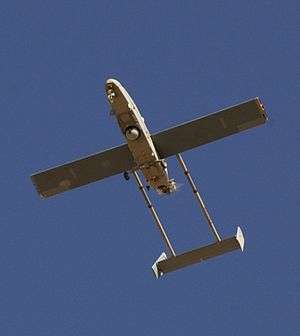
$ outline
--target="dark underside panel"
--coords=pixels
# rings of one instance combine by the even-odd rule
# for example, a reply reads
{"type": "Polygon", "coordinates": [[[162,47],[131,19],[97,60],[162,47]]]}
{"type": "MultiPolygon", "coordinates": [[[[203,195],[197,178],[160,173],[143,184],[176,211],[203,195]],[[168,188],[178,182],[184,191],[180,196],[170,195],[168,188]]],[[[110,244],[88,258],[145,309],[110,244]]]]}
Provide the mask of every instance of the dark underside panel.
{"type": "Polygon", "coordinates": [[[258,98],[253,99],[245,102],[209,115],[205,116],[166,130],[160,132],[152,135],[153,142],[161,158],[165,158],[208,143],[234,134],[259,125],[265,123],[267,119],[263,106],[258,98]]]}
{"type": "Polygon", "coordinates": [[[133,159],[127,145],[122,145],[117,147],[68,163],[32,175],[31,178],[39,194],[43,197],[48,197],[95,181],[132,169],[133,165],[133,159]]]}

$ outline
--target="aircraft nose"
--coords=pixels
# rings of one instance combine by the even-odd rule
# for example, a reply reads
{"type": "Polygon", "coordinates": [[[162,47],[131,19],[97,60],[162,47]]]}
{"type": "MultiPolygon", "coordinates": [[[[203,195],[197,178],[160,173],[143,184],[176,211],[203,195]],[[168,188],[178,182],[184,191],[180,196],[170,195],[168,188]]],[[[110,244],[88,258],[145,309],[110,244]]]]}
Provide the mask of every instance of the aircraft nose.
{"type": "Polygon", "coordinates": [[[115,79],[111,78],[109,79],[107,79],[105,85],[108,86],[114,86],[114,85],[118,87],[121,87],[121,83],[115,79]]]}

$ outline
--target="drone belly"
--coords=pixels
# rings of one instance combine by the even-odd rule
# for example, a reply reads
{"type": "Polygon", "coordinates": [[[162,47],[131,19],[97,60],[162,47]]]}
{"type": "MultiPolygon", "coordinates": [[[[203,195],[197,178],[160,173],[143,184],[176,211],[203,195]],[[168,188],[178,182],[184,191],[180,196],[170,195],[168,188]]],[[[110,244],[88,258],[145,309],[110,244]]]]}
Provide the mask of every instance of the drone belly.
{"type": "Polygon", "coordinates": [[[139,113],[135,113],[135,110],[128,110],[127,113],[118,114],[117,118],[119,126],[124,134],[133,157],[137,168],[141,170],[148,184],[153,188],[159,192],[165,192],[168,190],[169,182],[165,161],[161,160],[160,159],[151,138],[150,134],[143,121],[139,113]]]}
{"type": "Polygon", "coordinates": [[[128,146],[134,158],[135,162],[137,166],[142,172],[148,185],[155,189],[159,193],[169,193],[176,190],[176,186],[174,180],[169,180],[167,168],[167,163],[163,160],[160,159],[152,141],[150,134],[147,132],[142,132],[140,138],[135,140],[131,140],[127,139],[128,146]]]}
{"type": "Polygon", "coordinates": [[[128,93],[118,81],[110,79],[106,83],[106,93],[113,112],[118,122],[118,124],[127,141],[130,152],[131,151],[136,167],[141,170],[148,184],[160,193],[169,193],[176,190],[175,182],[169,179],[165,161],[160,159],[153,143],[151,136],[137,107],[128,93]]]}
{"type": "Polygon", "coordinates": [[[128,146],[132,154],[137,167],[141,169],[147,181],[151,186],[151,181],[155,180],[156,177],[161,176],[164,172],[164,170],[160,163],[160,160],[149,133],[145,126],[137,120],[133,120],[125,126],[121,125],[121,129],[122,129],[128,144],[128,146]]]}

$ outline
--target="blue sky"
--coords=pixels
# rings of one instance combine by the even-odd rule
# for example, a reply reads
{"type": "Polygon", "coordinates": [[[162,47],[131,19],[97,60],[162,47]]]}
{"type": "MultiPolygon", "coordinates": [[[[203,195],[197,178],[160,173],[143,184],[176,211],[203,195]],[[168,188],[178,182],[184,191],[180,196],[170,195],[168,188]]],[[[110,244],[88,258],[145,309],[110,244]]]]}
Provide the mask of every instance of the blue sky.
{"type": "MultiPolygon", "coordinates": [[[[299,3],[295,1],[143,1],[3,1],[0,13],[0,33],[1,143],[2,163],[0,229],[0,335],[25,335],[195,335],[299,335],[300,302],[299,229],[299,125],[299,3]],[[151,266],[164,247],[133,181],[126,182],[121,176],[115,176],[89,186],[45,200],[39,200],[28,176],[33,172],[120,144],[123,140],[114,119],[109,116],[109,109],[103,93],[104,81],[111,76],[120,80],[132,95],[152,132],[207,114],[256,96],[262,97],[270,120],[266,125],[188,152],[184,156],[222,236],[232,236],[238,225],[242,227],[247,242],[244,254],[236,252],[168,275],[157,281],[151,274],[151,266]]],[[[178,253],[211,242],[211,237],[188,188],[185,184],[175,196],[161,198],[149,193],[178,253]]],[[[179,182],[185,181],[172,158],[169,162],[170,173],[179,182]]]]}

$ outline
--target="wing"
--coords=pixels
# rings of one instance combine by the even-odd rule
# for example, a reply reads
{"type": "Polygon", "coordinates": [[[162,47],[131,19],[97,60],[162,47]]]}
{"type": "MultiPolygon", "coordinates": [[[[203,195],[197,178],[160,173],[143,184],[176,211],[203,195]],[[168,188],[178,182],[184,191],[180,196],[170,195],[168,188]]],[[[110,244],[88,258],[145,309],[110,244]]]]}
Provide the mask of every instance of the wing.
{"type": "Polygon", "coordinates": [[[95,181],[129,170],[133,168],[133,158],[126,144],[98,153],[86,157],[69,163],[36,173],[31,176],[32,181],[41,197],[48,197],[95,181]]]}
{"type": "Polygon", "coordinates": [[[267,118],[262,104],[258,98],[253,99],[206,116],[191,121],[169,129],[164,130],[151,136],[152,140],[161,158],[165,158],[173,155],[208,143],[262,124],[266,122],[267,118]]]}

